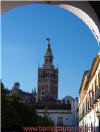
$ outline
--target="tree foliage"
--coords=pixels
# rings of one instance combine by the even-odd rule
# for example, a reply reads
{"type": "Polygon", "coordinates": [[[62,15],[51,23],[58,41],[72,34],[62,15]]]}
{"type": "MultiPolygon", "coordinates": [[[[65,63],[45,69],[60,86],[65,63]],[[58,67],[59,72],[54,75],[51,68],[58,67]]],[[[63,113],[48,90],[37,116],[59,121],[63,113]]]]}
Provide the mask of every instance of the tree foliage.
{"type": "Polygon", "coordinates": [[[2,130],[18,130],[22,131],[22,127],[25,126],[52,126],[53,124],[53,122],[46,116],[42,117],[37,115],[36,112],[35,108],[31,105],[27,105],[23,103],[21,99],[15,94],[6,95],[5,89],[3,83],[1,83],[1,126],[2,130]]]}

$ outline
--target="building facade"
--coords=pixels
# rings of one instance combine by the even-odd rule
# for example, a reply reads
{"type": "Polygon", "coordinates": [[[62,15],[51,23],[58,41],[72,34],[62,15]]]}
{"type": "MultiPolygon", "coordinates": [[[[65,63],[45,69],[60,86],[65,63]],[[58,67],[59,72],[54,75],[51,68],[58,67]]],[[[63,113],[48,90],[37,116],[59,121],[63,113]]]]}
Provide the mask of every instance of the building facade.
{"type": "Polygon", "coordinates": [[[50,44],[50,43],[49,41],[47,50],[44,56],[44,62],[43,66],[38,68],[38,101],[45,101],[47,97],[58,99],[58,68],[55,68],[53,64],[53,55],[52,50],[50,44]]]}
{"type": "Polygon", "coordinates": [[[74,126],[78,126],[78,97],[75,98],[75,99],[72,97],[68,95],[61,100],[64,102],[66,103],[64,104],[69,104],[70,106],[71,114],[71,118],[67,119],[70,120],[71,120],[71,124],[70,125],[74,126]]]}
{"type": "Polygon", "coordinates": [[[100,132],[100,52],[94,59],[90,70],[84,72],[84,75],[82,80],[81,85],[79,92],[80,93],[79,110],[79,126],[83,128],[82,131],[93,132],[91,131],[100,132]]]}
{"type": "Polygon", "coordinates": [[[65,109],[65,110],[56,109],[52,110],[54,109],[50,109],[46,111],[44,110],[46,109],[37,109],[37,111],[38,115],[42,116],[43,118],[44,114],[48,114],[47,115],[53,122],[54,120],[54,126],[72,126],[73,124],[71,118],[72,120],[72,114],[71,110],[69,110],[65,109]]]}
{"type": "MultiPolygon", "coordinates": [[[[44,116],[46,114],[48,117],[49,118],[54,122],[54,126],[62,126],[62,127],[66,126],[72,128],[73,126],[74,131],[75,132],[77,131],[78,132],[78,130],[77,128],[76,131],[75,130],[74,128],[76,127],[78,128],[78,98],[75,99],[70,96],[67,96],[65,97],[61,100],[57,101],[59,102],[54,103],[50,103],[43,108],[44,107],[37,108],[37,114],[41,116],[44,116]]],[[[62,132],[66,132],[64,129],[62,132]]]]}

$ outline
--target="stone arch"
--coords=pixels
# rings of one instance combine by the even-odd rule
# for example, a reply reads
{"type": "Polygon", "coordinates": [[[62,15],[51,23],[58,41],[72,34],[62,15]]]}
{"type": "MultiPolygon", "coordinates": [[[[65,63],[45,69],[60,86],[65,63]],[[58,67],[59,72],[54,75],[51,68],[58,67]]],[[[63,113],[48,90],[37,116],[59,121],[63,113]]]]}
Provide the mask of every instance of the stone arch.
{"type": "Polygon", "coordinates": [[[90,28],[96,39],[99,45],[100,43],[100,22],[96,12],[95,11],[91,5],[88,1],[52,1],[54,0],[48,1],[40,1],[36,0],[34,1],[2,1],[1,4],[1,12],[0,12],[1,14],[8,11],[13,8],[15,8],[22,5],[29,4],[44,4],[55,5],[65,9],[76,15],[78,17],[83,21],[84,21],[86,25],[90,28]]]}

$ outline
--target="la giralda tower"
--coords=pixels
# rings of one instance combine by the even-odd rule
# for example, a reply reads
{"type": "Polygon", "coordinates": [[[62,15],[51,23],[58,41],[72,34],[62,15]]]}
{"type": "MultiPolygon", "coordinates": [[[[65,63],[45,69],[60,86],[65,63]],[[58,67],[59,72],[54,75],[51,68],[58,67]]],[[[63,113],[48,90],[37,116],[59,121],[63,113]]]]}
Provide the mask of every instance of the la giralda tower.
{"type": "Polygon", "coordinates": [[[53,55],[50,43],[50,39],[48,38],[47,37],[48,45],[46,52],[44,56],[44,63],[42,67],[38,67],[38,101],[43,101],[47,98],[50,97],[48,98],[53,98],[58,99],[58,68],[55,68],[54,64],[53,66],[53,55]]]}

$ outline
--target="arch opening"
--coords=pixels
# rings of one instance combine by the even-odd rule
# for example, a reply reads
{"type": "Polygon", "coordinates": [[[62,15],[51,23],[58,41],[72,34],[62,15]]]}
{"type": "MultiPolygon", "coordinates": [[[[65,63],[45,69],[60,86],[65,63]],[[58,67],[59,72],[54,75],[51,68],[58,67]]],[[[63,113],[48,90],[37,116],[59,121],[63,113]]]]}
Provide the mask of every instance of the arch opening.
{"type": "Polygon", "coordinates": [[[76,16],[75,15],[75,17],[76,17],[76,16]]]}

